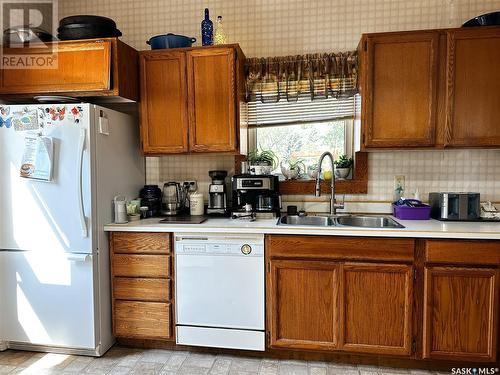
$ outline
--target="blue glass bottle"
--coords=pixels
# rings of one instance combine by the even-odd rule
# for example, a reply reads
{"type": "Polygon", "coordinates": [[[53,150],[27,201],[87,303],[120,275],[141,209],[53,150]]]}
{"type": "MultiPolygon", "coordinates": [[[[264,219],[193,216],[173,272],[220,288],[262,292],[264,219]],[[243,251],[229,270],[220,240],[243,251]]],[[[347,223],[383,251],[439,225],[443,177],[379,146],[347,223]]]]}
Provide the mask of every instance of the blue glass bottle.
{"type": "Polygon", "coordinates": [[[213,24],[211,20],[209,18],[209,9],[205,7],[205,17],[201,24],[202,45],[204,46],[213,45],[213,24]]]}

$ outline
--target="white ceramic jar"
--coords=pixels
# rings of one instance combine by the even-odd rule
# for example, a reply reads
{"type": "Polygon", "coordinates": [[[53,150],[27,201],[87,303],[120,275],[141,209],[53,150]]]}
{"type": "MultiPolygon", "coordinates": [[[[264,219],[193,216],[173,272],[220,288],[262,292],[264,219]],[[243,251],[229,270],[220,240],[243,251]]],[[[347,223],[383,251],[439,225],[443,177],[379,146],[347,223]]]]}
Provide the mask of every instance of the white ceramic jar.
{"type": "Polygon", "coordinates": [[[195,192],[190,194],[189,203],[190,201],[190,214],[194,216],[200,216],[204,214],[204,203],[203,194],[202,194],[198,192],[195,192]]]}

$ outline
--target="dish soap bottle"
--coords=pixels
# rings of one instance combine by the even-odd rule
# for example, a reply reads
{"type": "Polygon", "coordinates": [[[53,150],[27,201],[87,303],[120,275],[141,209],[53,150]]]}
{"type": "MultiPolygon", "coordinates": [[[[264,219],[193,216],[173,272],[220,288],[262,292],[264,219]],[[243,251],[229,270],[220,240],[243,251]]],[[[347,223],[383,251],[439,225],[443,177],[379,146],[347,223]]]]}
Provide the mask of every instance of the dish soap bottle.
{"type": "Polygon", "coordinates": [[[205,17],[201,24],[202,45],[205,46],[213,45],[213,24],[211,20],[209,18],[209,9],[205,7],[205,17]]]}
{"type": "Polygon", "coordinates": [[[227,39],[223,29],[222,20],[222,16],[218,16],[217,18],[215,30],[214,43],[216,45],[226,44],[227,39]]]}

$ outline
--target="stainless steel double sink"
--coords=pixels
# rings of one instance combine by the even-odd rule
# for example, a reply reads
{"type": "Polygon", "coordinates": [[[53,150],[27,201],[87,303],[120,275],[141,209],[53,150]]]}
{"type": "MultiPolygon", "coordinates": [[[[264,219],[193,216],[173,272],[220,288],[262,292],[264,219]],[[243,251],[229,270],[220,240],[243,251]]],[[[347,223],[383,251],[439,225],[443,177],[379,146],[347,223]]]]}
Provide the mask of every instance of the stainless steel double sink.
{"type": "Polygon", "coordinates": [[[325,227],[348,227],[371,228],[404,228],[404,226],[388,216],[350,215],[322,216],[300,216],[290,215],[292,216],[285,215],[278,220],[278,225],[285,226],[302,226],[325,227]]]}

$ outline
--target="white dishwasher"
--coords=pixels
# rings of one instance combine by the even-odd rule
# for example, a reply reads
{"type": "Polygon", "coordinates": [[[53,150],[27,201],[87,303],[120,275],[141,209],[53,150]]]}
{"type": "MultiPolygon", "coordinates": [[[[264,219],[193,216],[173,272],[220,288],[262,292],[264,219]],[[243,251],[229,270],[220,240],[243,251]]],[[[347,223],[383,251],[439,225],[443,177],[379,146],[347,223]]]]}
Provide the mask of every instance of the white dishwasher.
{"type": "Polygon", "coordinates": [[[264,240],[264,235],[196,234],[175,234],[175,241],[176,339],[178,344],[188,345],[265,351],[265,339],[264,240]]]}

